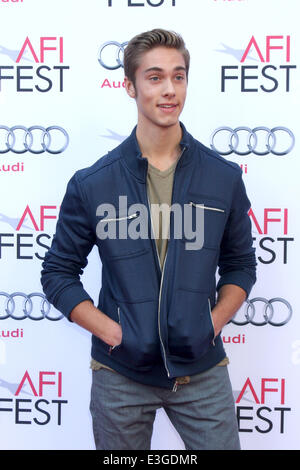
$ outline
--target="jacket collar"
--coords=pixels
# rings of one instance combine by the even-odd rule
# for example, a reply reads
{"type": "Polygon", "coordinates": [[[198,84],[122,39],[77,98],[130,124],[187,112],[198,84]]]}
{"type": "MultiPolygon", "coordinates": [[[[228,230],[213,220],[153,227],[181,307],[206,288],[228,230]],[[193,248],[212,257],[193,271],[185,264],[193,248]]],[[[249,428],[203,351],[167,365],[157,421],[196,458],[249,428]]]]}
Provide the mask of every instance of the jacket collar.
{"type": "MultiPolygon", "coordinates": [[[[132,132],[128,138],[120,144],[120,148],[122,159],[129,171],[134,174],[134,176],[143,182],[146,182],[148,166],[148,161],[146,157],[142,157],[141,151],[136,137],[136,130],[137,126],[135,126],[132,132]]],[[[180,142],[180,146],[184,151],[181,156],[178,163],[178,167],[183,167],[191,162],[193,153],[191,149],[193,142],[193,138],[187,131],[184,125],[180,121],[180,125],[182,130],[182,138],[180,142]]]]}

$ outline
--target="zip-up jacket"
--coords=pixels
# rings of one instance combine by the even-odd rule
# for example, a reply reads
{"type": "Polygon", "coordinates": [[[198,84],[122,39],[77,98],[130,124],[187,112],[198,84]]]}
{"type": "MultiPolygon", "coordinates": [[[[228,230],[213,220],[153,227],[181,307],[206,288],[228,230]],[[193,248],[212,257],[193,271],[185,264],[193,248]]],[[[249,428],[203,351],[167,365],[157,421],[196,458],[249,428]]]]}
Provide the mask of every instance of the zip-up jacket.
{"type": "Polygon", "coordinates": [[[175,169],[171,207],[176,206],[179,212],[171,210],[168,247],[164,263],[161,268],[152,226],[147,189],[148,160],[142,156],[136,137],[136,127],[127,139],[88,168],[78,170],[69,181],[61,206],[55,234],[42,266],[41,281],[46,298],[69,319],[72,309],[83,300],[93,300],[82,284],[80,277],[87,264],[90,251],[96,244],[102,264],[102,278],[97,307],[122,326],[122,343],[113,348],[92,334],[92,358],[138,382],[172,389],[177,377],[196,374],[214,366],[226,356],[220,334],[215,339],[211,313],[216,301],[217,289],[226,284],[235,284],[245,290],[247,297],[256,279],[256,267],[255,250],[252,246],[251,224],[248,214],[250,206],[242,178],[242,171],[238,165],[223,158],[192,137],[181,123],[182,133],[181,147],[182,152],[175,169]],[[187,220],[201,228],[201,241],[198,249],[187,249],[187,242],[192,246],[193,240],[185,228],[183,214],[188,214],[187,220]],[[138,222],[142,228],[139,236],[132,236],[137,230],[138,222]],[[127,204],[120,204],[120,195],[127,204]]]}

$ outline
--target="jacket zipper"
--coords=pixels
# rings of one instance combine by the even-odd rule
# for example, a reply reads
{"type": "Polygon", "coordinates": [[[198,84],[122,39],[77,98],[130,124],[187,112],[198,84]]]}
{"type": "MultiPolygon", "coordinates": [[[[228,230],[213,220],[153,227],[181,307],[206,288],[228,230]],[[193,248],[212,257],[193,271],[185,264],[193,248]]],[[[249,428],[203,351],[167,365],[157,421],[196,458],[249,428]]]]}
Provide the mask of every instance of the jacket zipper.
{"type": "MultiPolygon", "coordinates": [[[[162,339],[161,335],[160,320],[160,314],[161,298],[163,282],[165,265],[168,253],[168,247],[167,249],[162,269],[161,272],[161,277],[159,294],[158,309],[158,329],[160,341],[163,351],[163,356],[164,362],[168,377],[170,377],[170,373],[167,365],[165,348],[162,339]]],[[[148,204],[150,212],[151,230],[154,235],[154,232],[152,220],[151,208],[147,191],[147,186],[146,189],[148,204]]],[[[175,174],[178,163],[183,154],[185,150],[184,146],[181,153],[176,166],[174,174],[174,179],[175,181],[175,174]]],[[[160,268],[160,260],[158,251],[155,239],[154,240],[156,248],[156,252],[159,266],[160,268]]],[[[172,391],[176,392],[177,388],[177,383],[176,379],[172,390],[172,391]]],[[[173,182],[173,189],[174,187],[174,181],[173,182]]],[[[171,203],[172,205],[172,200],[171,203]]]]}
{"type": "Polygon", "coordinates": [[[221,212],[225,212],[225,210],[218,208],[211,207],[207,206],[205,206],[202,204],[198,204],[191,201],[190,200],[189,204],[195,207],[196,207],[209,210],[221,212]]]}
{"type": "MultiPolygon", "coordinates": [[[[160,322],[160,309],[161,297],[162,287],[164,272],[165,263],[167,256],[168,250],[167,250],[165,258],[163,265],[163,267],[161,270],[159,255],[156,242],[154,238],[154,241],[156,249],[156,253],[161,273],[161,277],[159,293],[158,308],[158,330],[160,342],[162,346],[163,352],[163,356],[164,362],[168,377],[170,376],[166,361],[166,354],[164,345],[162,339],[161,335],[160,322]]],[[[147,187],[146,189],[148,204],[150,212],[151,227],[151,231],[155,236],[154,232],[152,219],[151,208],[151,207],[147,191],[147,187]]]]}
{"type": "Polygon", "coordinates": [[[172,392],[176,392],[178,387],[178,383],[177,380],[176,380],[173,387],[172,392]]]}
{"type": "Polygon", "coordinates": [[[162,273],[160,287],[159,295],[158,310],[158,325],[159,335],[161,343],[163,350],[165,367],[167,372],[168,377],[170,377],[170,373],[168,368],[167,365],[165,348],[161,337],[160,320],[160,313],[161,297],[163,281],[165,264],[168,250],[167,251],[165,256],[165,260],[164,260],[162,273]]]}

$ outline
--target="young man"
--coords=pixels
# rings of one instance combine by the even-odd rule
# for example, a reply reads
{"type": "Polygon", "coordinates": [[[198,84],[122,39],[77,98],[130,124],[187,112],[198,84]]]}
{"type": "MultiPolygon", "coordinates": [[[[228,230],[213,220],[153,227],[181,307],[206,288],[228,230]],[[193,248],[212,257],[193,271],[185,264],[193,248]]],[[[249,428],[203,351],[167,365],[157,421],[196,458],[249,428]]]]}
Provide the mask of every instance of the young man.
{"type": "Polygon", "coordinates": [[[239,440],[226,356],[220,335],[221,330],[246,299],[255,281],[255,259],[248,211],[250,207],[238,165],[225,160],[193,138],[178,120],[186,99],[189,64],[189,54],[181,37],[174,33],[158,29],[138,35],[130,41],[125,51],[124,63],[126,92],[137,102],[138,125],[124,142],[89,168],[77,171],[70,181],[62,204],[55,237],[43,263],[42,284],[49,301],[68,318],[92,333],[92,363],[93,375],[91,405],[96,449],[150,449],[153,422],[157,408],[163,407],[182,438],[187,449],[239,449],[239,440]],[[102,263],[102,284],[97,308],[78,278],[87,263],[87,256],[96,243],[102,263]],[[154,207],[162,205],[172,208],[166,217],[155,217],[154,207]],[[186,229],[188,224],[196,226],[194,245],[186,229]],[[218,265],[220,278],[217,287],[215,276],[218,265]],[[120,205],[120,195],[127,201],[120,205]],[[142,236],[136,237],[138,225],[142,236]]]}

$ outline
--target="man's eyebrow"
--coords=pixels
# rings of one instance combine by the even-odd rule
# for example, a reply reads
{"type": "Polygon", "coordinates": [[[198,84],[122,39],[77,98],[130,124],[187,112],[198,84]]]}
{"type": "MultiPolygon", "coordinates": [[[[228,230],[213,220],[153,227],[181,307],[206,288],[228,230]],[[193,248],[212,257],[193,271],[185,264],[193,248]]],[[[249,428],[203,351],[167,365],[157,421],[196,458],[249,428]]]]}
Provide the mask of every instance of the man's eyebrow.
{"type": "MultiPolygon", "coordinates": [[[[163,72],[164,70],[162,68],[154,66],[149,68],[144,71],[145,74],[149,72],[155,71],[158,72],[163,72]]],[[[178,66],[174,68],[174,71],[186,71],[186,68],[183,66],[178,66]]]]}

